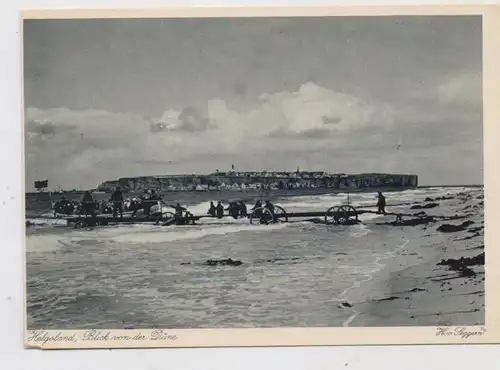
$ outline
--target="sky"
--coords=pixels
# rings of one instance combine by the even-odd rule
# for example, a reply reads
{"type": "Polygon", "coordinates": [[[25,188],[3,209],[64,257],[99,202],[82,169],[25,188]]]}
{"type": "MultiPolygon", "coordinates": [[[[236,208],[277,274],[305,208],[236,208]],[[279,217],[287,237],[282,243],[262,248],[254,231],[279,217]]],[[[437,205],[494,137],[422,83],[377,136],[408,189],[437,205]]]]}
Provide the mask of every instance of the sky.
{"type": "Polygon", "coordinates": [[[49,188],[94,188],[103,181],[132,176],[228,171],[233,163],[236,170],[319,170],[335,173],[387,172],[418,174],[420,185],[483,184],[482,129],[482,25],[480,16],[381,17],[150,19],[25,20],[23,33],[26,191],[32,190],[34,180],[49,179],[49,188]]]}

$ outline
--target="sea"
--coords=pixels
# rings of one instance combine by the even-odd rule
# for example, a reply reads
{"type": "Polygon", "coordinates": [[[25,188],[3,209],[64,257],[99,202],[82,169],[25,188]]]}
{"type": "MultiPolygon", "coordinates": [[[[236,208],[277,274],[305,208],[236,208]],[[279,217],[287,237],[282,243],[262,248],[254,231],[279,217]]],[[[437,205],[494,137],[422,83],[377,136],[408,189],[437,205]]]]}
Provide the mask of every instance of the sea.
{"type": "MultiPolygon", "coordinates": [[[[426,227],[394,227],[380,223],[394,220],[394,216],[371,214],[360,215],[361,224],[348,226],[315,224],[301,219],[292,219],[288,222],[266,225],[250,224],[248,219],[201,219],[197,225],[163,227],[143,224],[110,226],[75,230],[63,221],[40,218],[41,203],[26,201],[26,217],[31,226],[26,226],[26,301],[28,329],[82,329],[99,328],[118,329],[161,328],[330,327],[349,326],[359,313],[355,311],[356,304],[384,297],[387,292],[387,282],[392,272],[422,262],[422,257],[401,252],[421,249],[425,243],[440,243],[439,236],[425,239],[426,227]],[[207,265],[208,260],[230,259],[242,262],[238,265],[207,265]]],[[[352,194],[332,194],[280,197],[272,200],[290,212],[325,211],[331,206],[349,203],[360,209],[376,205],[376,193],[352,194]]],[[[426,199],[452,195],[463,192],[481,195],[483,188],[452,187],[433,187],[386,193],[387,212],[408,212],[409,205],[426,199]]],[[[195,215],[206,214],[211,198],[197,194],[190,197],[185,195],[182,203],[195,215]]]]}

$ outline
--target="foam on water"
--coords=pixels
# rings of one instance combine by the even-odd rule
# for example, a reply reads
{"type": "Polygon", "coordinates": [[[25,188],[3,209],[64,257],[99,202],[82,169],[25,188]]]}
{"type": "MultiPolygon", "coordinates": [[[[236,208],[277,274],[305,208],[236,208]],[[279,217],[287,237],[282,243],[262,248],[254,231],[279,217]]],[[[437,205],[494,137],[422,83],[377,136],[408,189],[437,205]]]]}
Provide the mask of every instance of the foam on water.
{"type": "MultiPolygon", "coordinates": [[[[120,327],[126,324],[138,328],[147,325],[177,328],[186,327],[263,326],[302,326],[349,325],[357,314],[357,303],[380,296],[386,287],[389,272],[407,259],[399,256],[410,240],[419,240],[420,228],[391,228],[373,225],[371,221],[382,215],[364,214],[358,217],[365,223],[346,227],[339,225],[326,226],[303,222],[268,225],[250,225],[247,219],[202,219],[195,225],[160,227],[149,224],[123,225],[88,229],[56,228],[30,231],[27,236],[28,299],[29,321],[37,327],[77,328],[120,327]],[[203,263],[208,259],[229,258],[244,262],[241,266],[208,266],[203,263]],[[343,300],[352,303],[354,308],[338,307],[343,300]]],[[[342,194],[282,198],[273,203],[282,205],[289,211],[310,209],[325,210],[333,205],[345,203],[346,196],[342,194]]],[[[464,189],[436,188],[385,194],[388,200],[398,203],[460,192],[464,189]]],[[[351,194],[352,205],[376,203],[376,193],[351,194]]],[[[207,213],[209,202],[202,202],[188,207],[192,213],[201,215],[207,213]]],[[[456,201],[442,202],[453,213],[456,201]]]]}
{"type": "MultiPolygon", "coordinates": [[[[342,293],[337,296],[337,302],[342,302],[350,292],[360,288],[364,284],[374,279],[376,273],[382,270],[386,265],[380,262],[385,261],[383,260],[394,258],[399,252],[403,250],[410,241],[406,240],[397,248],[393,250],[387,252],[381,255],[376,257],[372,264],[373,268],[368,270],[361,274],[361,279],[356,281],[350,286],[342,291],[342,293]]],[[[352,307],[348,307],[352,312],[348,319],[343,322],[342,325],[344,327],[348,327],[350,323],[354,320],[359,313],[352,307]]]]}
{"type": "Polygon", "coordinates": [[[31,224],[31,225],[36,226],[65,226],[67,225],[67,221],[63,219],[45,218],[28,218],[25,220],[31,224]]]}
{"type": "MultiPolygon", "coordinates": [[[[247,222],[244,224],[240,224],[197,227],[187,226],[158,227],[147,225],[122,226],[89,230],[82,229],[71,235],[70,242],[75,242],[91,240],[100,240],[104,239],[108,242],[142,244],[150,244],[165,243],[184,240],[192,240],[201,239],[208,236],[223,235],[242,232],[269,232],[279,230],[287,227],[292,224],[283,223],[270,225],[252,225],[247,222]]],[[[53,251],[68,245],[62,238],[60,234],[37,234],[26,236],[27,252],[42,251],[53,251]]]]}
{"type": "Polygon", "coordinates": [[[246,225],[230,225],[226,226],[193,228],[192,226],[177,226],[170,228],[163,228],[159,230],[157,228],[142,232],[137,232],[131,233],[127,232],[111,237],[110,240],[122,243],[137,243],[141,244],[148,243],[161,243],[193,239],[200,239],[208,236],[217,235],[225,235],[229,234],[249,231],[258,232],[268,232],[285,228],[290,224],[281,224],[265,225],[267,226],[244,224],[246,225]]]}

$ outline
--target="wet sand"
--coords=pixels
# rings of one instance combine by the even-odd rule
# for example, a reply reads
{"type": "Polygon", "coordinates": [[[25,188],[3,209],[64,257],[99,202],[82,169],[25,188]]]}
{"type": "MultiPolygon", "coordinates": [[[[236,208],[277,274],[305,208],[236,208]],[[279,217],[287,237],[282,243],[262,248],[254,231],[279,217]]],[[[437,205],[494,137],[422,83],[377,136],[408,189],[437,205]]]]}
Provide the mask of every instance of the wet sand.
{"type": "Polygon", "coordinates": [[[416,248],[414,243],[407,245],[401,255],[413,256],[415,263],[400,270],[392,272],[387,284],[387,293],[385,297],[352,305],[353,310],[358,312],[348,326],[431,326],[454,325],[484,325],[485,317],[484,227],[482,195],[469,192],[455,196],[443,202],[438,202],[440,206],[432,210],[434,215],[447,202],[447,208],[452,209],[458,214],[464,215],[466,219],[428,223],[427,232],[422,239],[427,239],[426,243],[416,248]]]}

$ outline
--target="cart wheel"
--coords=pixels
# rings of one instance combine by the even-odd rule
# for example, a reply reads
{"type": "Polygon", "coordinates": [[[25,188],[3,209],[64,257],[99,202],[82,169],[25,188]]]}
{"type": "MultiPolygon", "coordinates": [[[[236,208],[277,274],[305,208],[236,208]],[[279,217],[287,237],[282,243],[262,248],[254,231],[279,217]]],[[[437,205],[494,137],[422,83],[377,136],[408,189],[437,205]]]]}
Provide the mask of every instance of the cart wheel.
{"type": "Polygon", "coordinates": [[[346,216],[345,215],[342,207],[338,206],[331,206],[326,212],[324,218],[326,224],[337,224],[341,223],[341,219],[346,216]]]}
{"type": "Polygon", "coordinates": [[[274,214],[274,222],[288,222],[288,216],[286,210],[281,206],[275,205],[274,214]]]}
{"type": "Polygon", "coordinates": [[[357,210],[352,206],[348,205],[341,207],[344,209],[345,217],[345,224],[356,223],[358,222],[358,215],[357,210]]]}
{"type": "Polygon", "coordinates": [[[160,222],[163,223],[175,218],[175,214],[171,212],[164,212],[157,217],[156,221],[156,225],[158,225],[160,222]]]}
{"type": "Polygon", "coordinates": [[[260,224],[266,224],[275,223],[275,219],[274,215],[266,208],[262,207],[254,210],[253,211],[250,215],[249,219],[251,224],[253,224],[254,219],[258,219],[260,224]]]}

